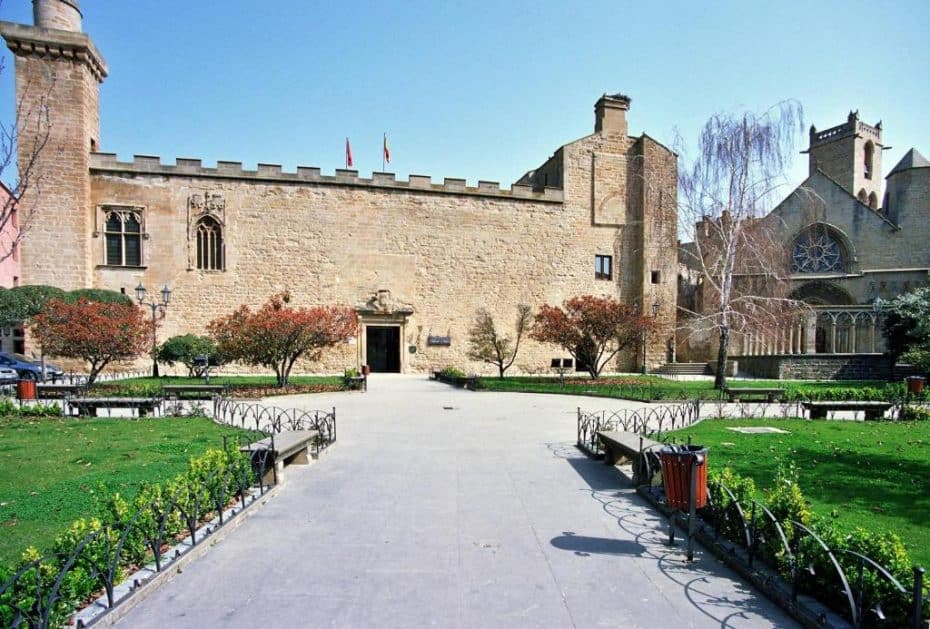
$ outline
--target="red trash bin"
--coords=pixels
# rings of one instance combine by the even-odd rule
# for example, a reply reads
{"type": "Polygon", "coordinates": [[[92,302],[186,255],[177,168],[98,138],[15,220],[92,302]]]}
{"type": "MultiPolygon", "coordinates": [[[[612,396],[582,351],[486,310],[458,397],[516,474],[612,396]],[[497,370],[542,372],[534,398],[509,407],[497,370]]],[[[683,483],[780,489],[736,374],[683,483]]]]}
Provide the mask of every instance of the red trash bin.
{"type": "Polygon", "coordinates": [[[696,475],[697,473],[696,508],[703,508],[707,503],[707,447],[696,445],[676,446],[672,445],[663,447],[660,451],[660,456],[666,499],[670,506],[681,511],[688,511],[690,508],[692,463],[697,457],[696,475]]]}
{"type": "Polygon", "coordinates": [[[908,393],[914,395],[921,395],[923,392],[924,384],[925,382],[923,377],[917,376],[910,376],[906,378],[908,393]]]}
{"type": "Polygon", "coordinates": [[[17,396],[19,400],[35,400],[37,397],[36,382],[33,380],[19,380],[17,383],[17,396]]]}
{"type": "Polygon", "coordinates": [[[370,366],[364,363],[361,367],[361,372],[363,376],[367,377],[370,373],[370,366]]]}

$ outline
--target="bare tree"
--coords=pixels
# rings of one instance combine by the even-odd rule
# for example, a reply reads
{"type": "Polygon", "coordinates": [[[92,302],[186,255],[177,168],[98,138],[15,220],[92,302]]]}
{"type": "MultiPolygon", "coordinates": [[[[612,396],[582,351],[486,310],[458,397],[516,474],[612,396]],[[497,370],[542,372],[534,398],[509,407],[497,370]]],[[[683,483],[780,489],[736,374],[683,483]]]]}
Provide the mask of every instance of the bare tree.
{"type": "Polygon", "coordinates": [[[803,113],[799,104],[787,100],[760,115],[748,112],[740,115],[718,114],[708,120],[699,137],[696,158],[679,171],[679,204],[683,227],[691,240],[680,247],[680,260],[684,266],[694,271],[700,283],[694,305],[682,305],[684,327],[692,334],[696,331],[715,331],[718,339],[715,385],[719,390],[726,386],[726,368],[732,332],[763,334],[798,316],[804,305],[788,296],[790,265],[788,245],[780,239],[777,218],[768,215],[787,182],[785,175],[797,136],[803,131],[803,113]]]}
{"type": "Polygon", "coordinates": [[[529,327],[532,319],[532,308],[528,305],[522,304],[517,306],[517,317],[515,323],[515,338],[510,337],[497,330],[493,317],[486,309],[480,309],[476,311],[475,320],[469,332],[469,344],[468,357],[474,360],[496,365],[499,371],[499,378],[503,379],[506,371],[514,362],[517,355],[522,337],[529,327]]]}
{"type": "MultiPolygon", "coordinates": [[[[18,96],[14,121],[8,123],[0,120],[0,262],[10,257],[29,230],[38,207],[43,173],[39,159],[49,142],[51,126],[48,100],[51,87],[35,99],[29,97],[29,92],[36,87],[27,83],[19,85],[21,92],[18,96]],[[23,199],[29,193],[29,204],[24,204],[23,199]]],[[[0,75],[7,68],[0,58],[0,75]]]]}

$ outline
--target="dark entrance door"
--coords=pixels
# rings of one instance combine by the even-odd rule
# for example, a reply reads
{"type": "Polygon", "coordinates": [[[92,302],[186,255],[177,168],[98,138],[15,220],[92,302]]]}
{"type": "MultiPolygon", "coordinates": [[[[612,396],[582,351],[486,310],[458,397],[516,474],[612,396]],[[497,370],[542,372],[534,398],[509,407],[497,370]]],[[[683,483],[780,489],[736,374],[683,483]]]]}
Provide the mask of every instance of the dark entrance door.
{"type": "Polygon", "coordinates": [[[366,331],[367,362],[372,372],[400,373],[400,328],[396,326],[374,326],[368,325],[366,331]]]}

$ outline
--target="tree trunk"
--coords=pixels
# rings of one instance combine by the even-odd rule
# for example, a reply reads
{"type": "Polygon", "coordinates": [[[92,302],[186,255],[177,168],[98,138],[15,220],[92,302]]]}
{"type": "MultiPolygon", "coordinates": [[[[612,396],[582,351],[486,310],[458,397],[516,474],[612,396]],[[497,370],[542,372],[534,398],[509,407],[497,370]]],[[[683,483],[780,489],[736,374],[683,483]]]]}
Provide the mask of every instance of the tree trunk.
{"type": "Polygon", "coordinates": [[[714,387],[718,390],[723,390],[726,386],[726,368],[728,355],[729,335],[729,328],[723,325],[720,329],[719,345],[714,387]]]}
{"type": "Polygon", "coordinates": [[[502,363],[498,363],[499,373],[499,378],[503,380],[505,376],[504,377],[505,372],[505,368],[502,363]]]}

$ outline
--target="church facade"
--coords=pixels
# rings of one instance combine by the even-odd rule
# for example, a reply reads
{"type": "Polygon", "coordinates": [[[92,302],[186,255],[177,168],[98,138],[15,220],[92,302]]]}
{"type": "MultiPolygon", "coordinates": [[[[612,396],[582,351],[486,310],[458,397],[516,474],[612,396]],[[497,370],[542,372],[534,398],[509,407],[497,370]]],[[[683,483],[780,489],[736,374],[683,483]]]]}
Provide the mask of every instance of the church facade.
{"type": "MultiPolygon", "coordinates": [[[[491,372],[491,368],[467,359],[467,336],[477,308],[487,309],[503,329],[512,327],[517,305],[557,304],[581,294],[608,295],[646,308],[659,303],[656,332],[647,341],[650,367],[664,362],[675,332],[676,262],[670,253],[676,245],[676,154],[646,135],[629,136],[626,122],[631,99],[619,94],[596,100],[594,133],[558,148],[545,163],[505,189],[497,183],[411,175],[405,180],[378,171],[369,178],[346,168],[327,174],[308,166],[287,173],[275,164],[260,164],[254,171],[224,160],[211,167],[189,158],[170,162],[140,154],[127,161],[102,151],[99,90],[108,72],[106,62],[82,27],[77,0],[34,0],[35,26],[0,22],[0,31],[15,56],[17,99],[37,107],[39,95],[46,94],[54,150],[42,152],[39,167],[45,173],[41,197],[23,201],[37,204],[35,219],[20,252],[22,284],[51,284],[65,289],[96,287],[132,293],[138,283],[153,291],[169,285],[173,295],[159,338],[185,333],[204,334],[207,322],[244,304],[259,306],[273,293],[288,289],[297,305],[341,303],[355,307],[360,322],[357,338],[304,368],[332,373],[367,363],[376,371],[423,372],[452,365],[469,372],[491,372]]],[[[514,367],[521,372],[545,371],[560,349],[526,341],[514,367]]],[[[639,369],[642,353],[640,347],[621,357],[616,369],[639,369]]],[[[28,154],[30,137],[23,137],[22,155],[28,154]]]]}
{"type": "MultiPolygon", "coordinates": [[[[860,119],[858,112],[851,112],[844,123],[823,130],[809,129],[809,176],[762,220],[789,249],[791,296],[810,304],[812,312],[801,320],[787,323],[779,328],[743,335],[732,344],[730,353],[743,373],[764,377],[818,377],[856,379],[888,377],[888,365],[881,355],[886,348],[881,331],[881,302],[930,284],[930,162],[914,148],[908,149],[882,181],[883,140],[881,122],[871,125],[860,119]]],[[[706,348],[692,359],[711,359],[714,349],[706,348]]]]}

